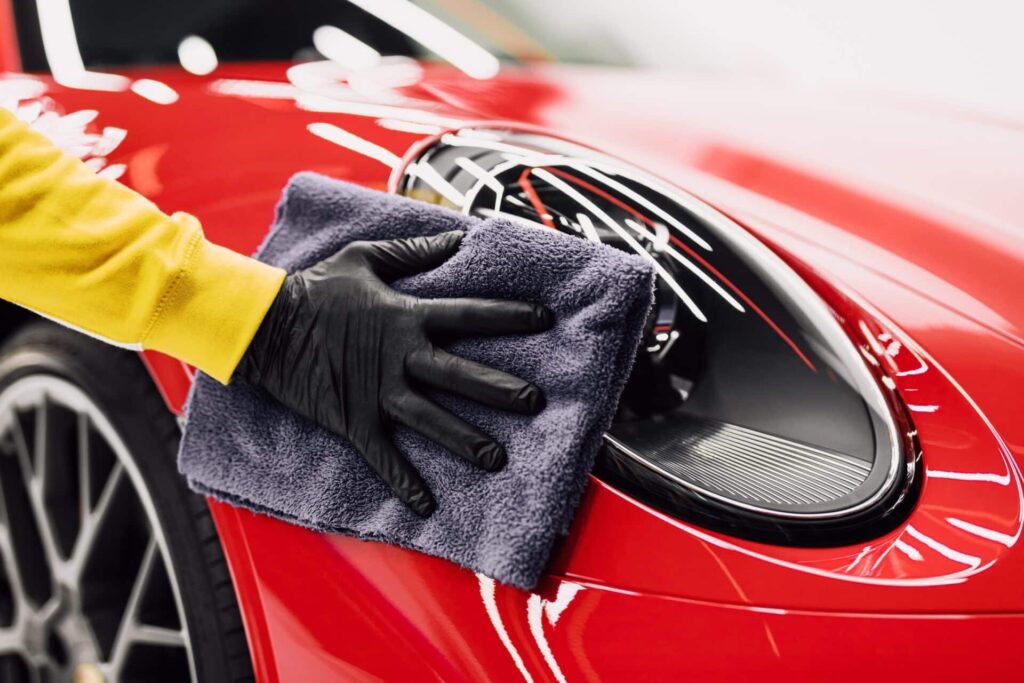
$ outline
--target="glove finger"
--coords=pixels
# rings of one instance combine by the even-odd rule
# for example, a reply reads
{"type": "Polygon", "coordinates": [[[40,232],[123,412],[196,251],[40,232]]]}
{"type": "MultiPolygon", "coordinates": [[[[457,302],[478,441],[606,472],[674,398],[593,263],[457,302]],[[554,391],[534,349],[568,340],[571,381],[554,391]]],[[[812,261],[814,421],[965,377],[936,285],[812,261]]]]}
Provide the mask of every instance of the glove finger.
{"type": "Polygon", "coordinates": [[[411,354],[406,361],[406,368],[410,376],[428,386],[438,389],[456,393],[491,407],[531,415],[540,412],[545,404],[544,394],[536,385],[499,370],[459,357],[437,347],[411,354]]]}
{"type": "Polygon", "coordinates": [[[371,433],[364,444],[357,448],[371,467],[392,490],[398,498],[414,512],[424,518],[430,517],[436,508],[436,503],[429,489],[416,470],[395,447],[390,437],[382,429],[371,433]]]}
{"type": "Polygon", "coordinates": [[[444,447],[469,462],[488,471],[499,471],[505,464],[507,458],[504,448],[485,433],[411,390],[407,391],[392,411],[394,419],[444,447]]]}
{"type": "Polygon", "coordinates": [[[389,282],[403,277],[433,269],[439,266],[457,252],[464,234],[462,231],[452,231],[430,236],[422,236],[373,242],[367,251],[366,256],[374,272],[385,281],[389,282]]]}
{"type": "Polygon", "coordinates": [[[529,302],[468,298],[425,299],[419,302],[426,314],[425,324],[428,332],[456,336],[518,334],[530,334],[544,331],[550,328],[553,322],[553,315],[546,306],[529,302]]]}

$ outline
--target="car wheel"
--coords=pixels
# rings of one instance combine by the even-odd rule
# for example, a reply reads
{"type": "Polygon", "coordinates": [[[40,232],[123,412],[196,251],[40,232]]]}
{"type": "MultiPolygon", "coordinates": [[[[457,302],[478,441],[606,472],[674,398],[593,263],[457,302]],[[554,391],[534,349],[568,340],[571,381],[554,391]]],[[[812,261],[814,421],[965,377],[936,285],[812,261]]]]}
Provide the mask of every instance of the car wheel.
{"type": "Polygon", "coordinates": [[[0,351],[0,680],[14,683],[148,681],[252,681],[252,668],[231,580],[205,500],[189,491],[174,463],[180,431],[137,356],[43,321],[17,332],[0,351]]]}

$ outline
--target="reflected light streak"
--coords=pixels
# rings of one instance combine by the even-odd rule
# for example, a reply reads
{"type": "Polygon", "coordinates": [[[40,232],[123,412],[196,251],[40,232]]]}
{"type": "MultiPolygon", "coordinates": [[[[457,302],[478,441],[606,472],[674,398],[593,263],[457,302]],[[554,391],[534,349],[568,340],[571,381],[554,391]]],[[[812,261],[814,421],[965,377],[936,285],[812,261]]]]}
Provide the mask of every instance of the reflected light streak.
{"type": "Polygon", "coordinates": [[[378,125],[385,129],[414,134],[429,135],[437,135],[443,132],[444,128],[436,125],[411,122],[388,118],[382,118],[377,121],[378,125]]]}
{"type": "Polygon", "coordinates": [[[497,194],[499,197],[503,195],[504,189],[500,182],[470,158],[463,156],[459,156],[455,161],[456,165],[469,173],[497,194]]]}
{"type": "Polygon", "coordinates": [[[113,164],[103,168],[97,172],[97,176],[111,180],[117,180],[122,177],[126,170],[126,164],[113,164]]]}
{"type": "Polygon", "coordinates": [[[323,55],[331,61],[353,70],[370,68],[379,63],[381,56],[377,50],[336,26],[325,25],[317,28],[313,33],[313,45],[323,55]]]}
{"type": "Polygon", "coordinates": [[[181,65],[186,71],[196,75],[206,75],[214,71],[218,65],[218,59],[214,49],[208,41],[196,35],[189,35],[180,42],[177,49],[178,58],[181,65]]]}
{"type": "Polygon", "coordinates": [[[38,117],[38,111],[30,115],[28,111],[23,112],[26,106],[41,110],[41,106],[38,102],[21,105],[22,100],[29,100],[40,97],[46,93],[47,87],[43,82],[30,78],[17,78],[0,80],[0,107],[14,112],[22,122],[38,117]]]}
{"type": "Polygon", "coordinates": [[[544,611],[542,597],[538,594],[534,593],[529,596],[527,607],[527,620],[532,635],[546,663],[555,679],[560,683],[566,683],[566,679],[551,649],[543,630],[543,618],[544,611]]]}
{"type": "Polygon", "coordinates": [[[958,518],[951,517],[947,517],[946,521],[953,526],[977,536],[1000,544],[1008,548],[1014,545],[1016,540],[1013,536],[977,525],[958,518]]]}
{"type": "Polygon", "coordinates": [[[291,96],[296,97],[297,106],[303,110],[326,113],[340,113],[366,117],[399,119],[416,123],[432,124],[448,128],[454,128],[464,125],[465,120],[437,115],[430,112],[391,105],[384,105],[338,99],[318,94],[300,92],[291,96]]]}
{"type": "Polygon", "coordinates": [[[55,81],[65,87],[83,90],[118,92],[126,90],[132,81],[124,76],[89,71],[85,69],[79,49],[72,16],[68,0],[38,0],[36,4],[41,36],[45,55],[55,81]]]}
{"type": "Polygon", "coordinates": [[[155,103],[163,105],[169,105],[178,101],[179,97],[178,93],[171,87],[159,81],[148,79],[140,79],[131,84],[131,91],[143,98],[155,103]]]}
{"type": "Polygon", "coordinates": [[[415,164],[416,175],[421,179],[428,184],[451,203],[460,208],[466,204],[465,196],[438,173],[436,169],[429,165],[422,162],[415,164]]]}
{"type": "Polygon", "coordinates": [[[965,565],[973,569],[977,568],[981,563],[981,559],[975,556],[960,552],[924,534],[911,525],[907,525],[906,529],[906,533],[941,555],[952,561],[965,565]]]}
{"type": "Polygon", "coordinates": [[[286,71],[286,76],[290,83],[299,88],[314,90],[321,87],[334,86],[348,77],[349,69],[327,59],[291,65],[286,71]]]}
{"type": "Polygon", "coordinates": [[[992,473],[981,473],[963,472],[945,471],[926,469],[926,476],[930,478],[941,479],[949,479],[963,481],[993,483],[1004,486],[1010,485],[1010,474],[999,475],[992,473]]]}
{"type": "Polygon", "coordinates": [[[586,165],[570,163],[568,165],[575,170],[597,180],[608,187],[631,199],[657,216],[670,225],[674,227],[706,251],[712,251],[711,245],[695,232],[645,197],[634,191],[630,188],[599,171],[586,165]]]}
{"type": "Polygon", "coordinates": [[[537,168],[532,171],[539,177],[571,198],[600,220],[611,229],[637,253],[651,262],[657,272],[698,320],[707,323],[707,318],[690,297],[663,266],[626,231],[601,209],[572,187],[554,175],[541,168],[537,168]]]}
{"type": "MultiPolygon", "coordinates": [[[[667,254],[677,262],[699,278],[712,289],[732,307],[740,313],[744,313],[745,309],[742,305],[713,279],[702,270],[671,247],[666,246],[661,252],[667,254]]],[[[640,228],[640,234],[653,242],[656,240],[656,235],[652,236],[648,230],[636,222],[626,219],[626,223],[632,223],[631,227],[640,228]]]]}
{"type": "Polygon", "coordinates": [[[853,560],[843,571],[848,572],[852,571],[856,565],[860,563],[862,559],[875,549],[874,546],[869,546],[864,547],[861,551],[853,560]]]}
{"type": "Polygon", "coordinates": [[[584,213],[577,213],[577,221],[587,239],[593,242],[600,243],[601,241],[599,236],[589,216],[584,213]]]}
{"type": "Polygon", "coordinates": [[[401,158],[388,150],[332,124],[321,122],[316,122],[308,125],[307,130],[314,135],[349,150],[378,161],[386,166],[393,168],[401,164],[401,158]]]}
{"type": "Polygon", "coordinates": [[[291,85],[273,81],[266,81],[243,79],[219,79],[212,82],[208,87],[210,92],[218,95],[236,97],[247,97],[267,99],[295,99],[298,94],[297,88],[291,85]]]}
{"type": "MultiPolygon", "coordinates": [[[[380,96],[395,98],[396,94],[392,91],[417,85],[422,82],[424,75],[423,67],[416,61],[410,58],[402,56],[388,56],[380,59],[380,63],[370,68],[352,71],[346,78],[348,85],[357,92],[365,95],[370,99],[380,96]]],[[[407,99],[399,96],[400,100],[407,99]]]]}
{"type": "Polygon", "coordinates": [[[477,577],[480,585],[480,592],[486,613],[497,635],[512,659],[516,667],[526,683],[532,683],[533,679],[526,667],[523,659],[512,641],[502,620],[496,601],[496,585],[494,580],[478,573],[477,577]]]}
{"type": "Polygon", "coordinates": [[[69,3],[65,0],[38,0],[36,4],[42,41],[47,61],[55,80],[62,84],[67,77],[75,77],[86,70],[79,50],[69,3]]]}
{"type": "Polygon", "coordinates": [[[348,0],[353,4],[395,28],[438,55],[472,78],[487,79],[496,75],[501,67],[498,60],[486,50],[433,15],[406,0],[348,0]]]}
{"type": "Polygon", "coordinates": [[[901,540],[897,539],[894,543],[894,547],[905,555],[911,560],[919,562],[923,561],[923,555],[916,548],[901,540]]]}
{"type": "Polygon", "coordinates": [[[543,605],[545,615],[552,626],[556,625],[562,614],[579,592],[585,590],[583,586],[579,584],[563,580],[560,584],[554,601],[544,601],[543,605]]]}

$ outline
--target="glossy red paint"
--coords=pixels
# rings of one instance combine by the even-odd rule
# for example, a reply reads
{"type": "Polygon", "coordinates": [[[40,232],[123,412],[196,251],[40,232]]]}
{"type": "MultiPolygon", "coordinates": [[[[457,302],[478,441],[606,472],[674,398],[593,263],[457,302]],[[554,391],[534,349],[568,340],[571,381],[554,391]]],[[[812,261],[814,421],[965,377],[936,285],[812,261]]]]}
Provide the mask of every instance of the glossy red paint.
{"type": "MultiPolygon", "coordinates": [[[[870,542],[838,548],[782,548],[731,538],[663,516],[594,478],[571,531],[534,594],[508,589],[445,562],[401,549],[308,531],[221,504],[210,503],[229,558],[261,681],[439,678],[458,680],[584,680],[708,678],[794,674],[854,680],[884,674],[940,678],[1007,673],[1024,623],[1021,475],[1024,435],[1018,387],[1024,383],[1024,311],[1019,302],[1024,245],[1014,231],[1024,218],[1021,164],[1024,140],[1019,130],[893,103],[825,101],[744,86],[673,81],[662,76],[562,68],[525,67],[481,84],[440,67],[427,67],[422,83],[392,95],[406,98],[402,108],[368,113],[349,90],[312,103],[285,84],[282,65],[227,66],[205,79],[162,68],[144,72],[176,89],[179,101],[165,107],[126,93],[89,93],[47,83],[49,96],[67,111],[91,107],[102,112],[96,124],[120,126],[130,134],[109,161],[127,165],[124,180],[168,210],[189,210],[202,220],[210,238],[243,252],[253,251],[270,221],[279,189],[293,171],[312,169],[383,190],[392,168],[313,136],[306,125],[327,121],[401,156],[431,133],[389,123],[390,118],[448,126],[464,121],[511,121],[562,134],[622,156],[718,206],[796,265],[831,304],[910,410],[924,455],[921,497],[904,525],[870,542]]],[[[146,358],[172,407],[179,410],[190,377],[178,362],[150,355],[146,358]]]]}
{"type": "Polygon", "coordinates": [[[13,10],[10,0],[0,0],[0,71],[18,72],[21,68],[15,29],[13,10]]]}

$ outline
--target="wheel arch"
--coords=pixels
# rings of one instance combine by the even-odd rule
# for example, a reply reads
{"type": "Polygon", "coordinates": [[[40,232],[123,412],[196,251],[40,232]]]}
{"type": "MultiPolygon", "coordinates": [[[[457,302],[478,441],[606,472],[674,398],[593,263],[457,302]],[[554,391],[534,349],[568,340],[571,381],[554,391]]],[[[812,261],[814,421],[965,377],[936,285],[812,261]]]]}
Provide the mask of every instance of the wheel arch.
{"type": "Polygon", "coordinates": [[[29,323],[42,319],[38,315],[31,311],[15,304],[0,300],[0,345],[20,329],[29,323]]]}

